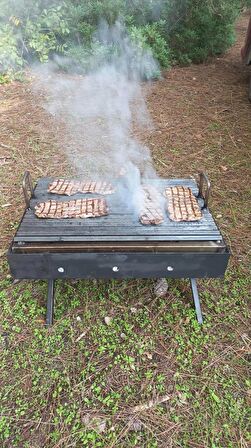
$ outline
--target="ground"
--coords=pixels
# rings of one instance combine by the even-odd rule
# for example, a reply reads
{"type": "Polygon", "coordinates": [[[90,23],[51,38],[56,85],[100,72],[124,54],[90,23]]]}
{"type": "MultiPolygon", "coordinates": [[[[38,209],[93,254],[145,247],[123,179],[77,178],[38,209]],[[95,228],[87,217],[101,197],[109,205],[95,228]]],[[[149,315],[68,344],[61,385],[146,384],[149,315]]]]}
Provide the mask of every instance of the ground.
{"type": "Polygon", "coordinates": [[[170,281],[166,296],[158,299],[154,293],[155,280],[109,281],[78,281],[58,282],[56,297],[56,322],[49,331],[44,328],[46,284],[40,281],[14,284],[8,272],[6,250],[16,228],[24,207],[20,185],[23,172],[28,168],[35,179],[41,176],[66,173],[69,168],[57,142],[57,132],[53,119],[42,109],[38,97],[33,94],[30,80],[0,86],[0,181],[1,233],[0,362],[0,438],[2,447],[46,448],[57,447],[145,447],[244,448],[250,446],[250,405],[251,385],[249,371],[251,357],[248,303],[250,288],[249,262],[250,258],[250,236],[248,232],[250,212],[250,150],[251,132],[248,93],[249,69],[241,64],[240,53],[249,17],[243,16],[237,26],[237,43],[227,54],[202,65],[173,69],[165,73],[162,80],[144,88],[155,128],[146,135],[137,136],[151,147],[156,168],[161,176],[187,176],[204,168],[212,182],[211,208],[233,254],[225,280],[205,280],[199,282],[205,323],[202,327],[197,324],[187,281],[170,281]]]}

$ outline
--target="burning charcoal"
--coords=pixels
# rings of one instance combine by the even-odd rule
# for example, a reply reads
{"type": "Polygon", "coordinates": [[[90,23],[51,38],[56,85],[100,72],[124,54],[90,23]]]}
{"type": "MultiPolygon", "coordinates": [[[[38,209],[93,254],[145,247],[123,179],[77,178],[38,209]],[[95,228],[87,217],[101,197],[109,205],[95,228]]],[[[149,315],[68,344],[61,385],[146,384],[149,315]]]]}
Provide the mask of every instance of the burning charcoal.
{"type": "Polygon", "coordinates": [[[202,219],[202,213],[199,206],[197,201],[190,188],[181,186],[171,187],[165,190],[165,195],[168,201],[167,207],[169,214],[169,218],[174,221],[180,222],[185,221],[197,221],[202,219]]]}
{"type": "Polygon", "coordinates": [[[65,202],[56,201],[52,200],[45,202],[40,203],[35,206],[35,213],[38,218],[62,219],[71,218],[93,218],[108,215],[108,209],[106,201],[104,199],[96,198],[94,199],[82,199],[65,202]]]}
{"type": "Polygon", "coordinates": [[[51,193],[70,196],[79,193],[106,194],[111,194],[115,192],[114,187],[110,183],[104,182],[98,182],[92,181],[84,182],[73,180],[60,179],[56,179],[48,186],[48,192],[51,193]]]}

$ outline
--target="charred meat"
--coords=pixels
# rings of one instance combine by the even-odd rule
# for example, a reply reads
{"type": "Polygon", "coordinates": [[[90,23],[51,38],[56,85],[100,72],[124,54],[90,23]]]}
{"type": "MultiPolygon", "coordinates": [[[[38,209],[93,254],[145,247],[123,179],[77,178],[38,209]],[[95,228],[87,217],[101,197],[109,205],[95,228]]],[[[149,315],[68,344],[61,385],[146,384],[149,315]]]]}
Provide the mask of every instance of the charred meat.
{"type": "Polygon", "coordinates": [[[36,216],[40,218],[55,219],[78,218],[93,218],[108,215],[108,209],[107,204],[105,200],[100,198],[95,198],[93,199],[80,199],[69,201],[59,201],[51,200],[44,202],[38,203],[35,207],[35,212],[36,216]]]}
{"type": "Polygon", "coordinates": [[[110,194],[114,193],[115,189],[111,184],[104,181],[100,182],[91,181],[85,182],[74,180],[60,179],[56,179],[48,186],[48,192],[51,193],[70,196],[79,193],[104,194],[102,195],[110,194]]]}
{"type": "Polygon", "coordinates": [[[168,200],[167,208],[169,213],[170,220],[180,222],[183,221],[197,221],[202,219],[202,213],[196,198],[193,194],[191,188],[180,186],[175,187],[170,187],[165,190],[165,195],[168,200]]]}
{"type": "Polygon", "coordinates": [[[143,188],[144,196],[145,194],[144,204],[140,213],[140,218],[139,216],[140,222],[144,225],[159,225],[164,222],[164,218],[160,205],[159,205],[161,201],[160,196],[158,192],[154,187],[146,186],[143,188]]]}

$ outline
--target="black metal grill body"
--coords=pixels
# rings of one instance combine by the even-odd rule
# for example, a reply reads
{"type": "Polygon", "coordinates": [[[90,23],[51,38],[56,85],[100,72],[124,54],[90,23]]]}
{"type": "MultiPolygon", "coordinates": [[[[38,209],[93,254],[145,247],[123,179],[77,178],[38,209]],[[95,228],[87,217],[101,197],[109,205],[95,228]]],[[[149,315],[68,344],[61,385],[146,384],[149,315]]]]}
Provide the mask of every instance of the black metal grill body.
{"type": "MultiPolygon", "coordinates": [[[[230,255],[219,230],[208,208],[204,208],[202,221],[195,222],[172,222],[166,214],[164,223],[158,226],[143,226],[139,221],[138,217],[125,207],[118,193],[107,197],[110,212],[108,216],[92,219],[38,219],[34,213],[34,207],[37,202],[44,201],[52,198],[60,200],[69,200],[63,197],[47,193],[48,186],[52,178],[42,178],[38,182],[30,201],[30,207],[26,209],[9,251],[8,258],[11,272],[14,278],[23,279],[47,279],[51,281],[60,278],[160,278],[164,277],[183,278],[190,278],[219,277],[224,276],[230,255]]],[[[195,181],[188,179],[171,179],[158,181],[158,188],[164,191],[167,187],[181,185],[191,188],[194,194],[198,196],[198,187],[195,181]]],[[[71,199],[85,197],[79,194],[71,197],[71,199]]],[[[51,283],[49,290],[54,291],[51,283]]],[[[47,320],[51,323],[52,315],[47,320]]],[[[49,308],[53,309],[50,302],[49,308]]]]}
{"type": "Polygon", "coordinates": [[[17,254],[9,252],[9,261],[13,278],[27,279],[90,278],[88,279],[100,278],[106,279],[113,278],[121,279],[124,278],[161,278],[165,277],[182,278],[211,278],[224,276],[229,257],[229,252],[221,253],[164,253],[111,253],[107,254],[99,253],[63,253],[17,254]]]}

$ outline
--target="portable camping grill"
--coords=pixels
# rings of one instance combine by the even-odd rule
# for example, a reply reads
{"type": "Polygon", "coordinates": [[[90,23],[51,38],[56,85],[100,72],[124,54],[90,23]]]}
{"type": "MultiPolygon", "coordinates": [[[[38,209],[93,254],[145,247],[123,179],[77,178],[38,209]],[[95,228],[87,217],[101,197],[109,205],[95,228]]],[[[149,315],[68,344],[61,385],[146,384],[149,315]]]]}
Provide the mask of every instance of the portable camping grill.
{"type": "MultiPolygon", "coordinates": [[[[208,209],[208,202],[210,191],[210,184],[205,173],[200,173],[199,184],[193,179],[167,179],[157,180],[162,192],[168,187],[179,185],[189,187],[196,196],[203,212],[203,218],[196,222],[173,222],[166,216],[165,222],[158,226],[143,226],[132,212],[127,210],[116,193],[107,198],[110,212],[107,216],[91,219],[40,219],[35,216],[34,208],[37,203],[51,199],[52,195],[47,190],[52,178],[39,179],[34,189],[29,172],[25,172],[23,183],[23,189],[26,205],[25,211],[8,253],[8,259],[13,277],[17,279],[48,279],[48,289],[46,326],[51,325],[53,321],[54,295],[54,281],[59,278],[92,278],[158,278],[169,277],[190,279],[198,322],[203,323],[196,278],[224,276],[230,254],[221,234],[208,209]]],[[[53,199],[62,200],[62,196],[53,195],[53,199]]],[[[81,197],[85,195],[78,194],[70,198],[81,197]]]]}

